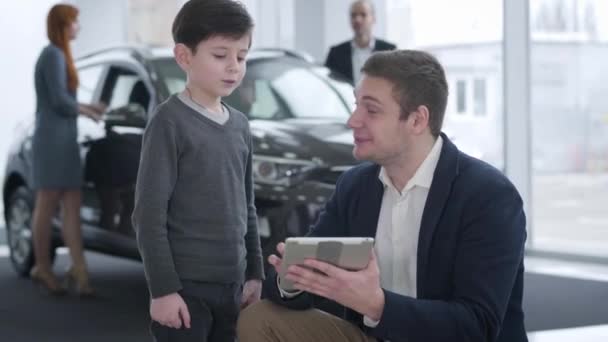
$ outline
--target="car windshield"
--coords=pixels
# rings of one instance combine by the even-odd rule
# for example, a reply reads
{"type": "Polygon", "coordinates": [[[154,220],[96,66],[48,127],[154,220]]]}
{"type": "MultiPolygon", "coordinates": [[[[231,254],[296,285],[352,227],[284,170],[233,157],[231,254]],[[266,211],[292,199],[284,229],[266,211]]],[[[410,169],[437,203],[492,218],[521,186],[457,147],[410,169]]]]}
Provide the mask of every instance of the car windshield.
{"type": "MultiPolygon", "coordinates": [[[[223,99],[228,104],[245,113],[252,119],[267,119],[276,120],[292,118],[336,118],[345,119],[350,115],[352,98],[352,86],[348,83],[332,79],[316,71],[307,64],[297,59],[285,57],[279,58],[256,60],[248,64],[247,74],[241,85],[229,96],[223,99]]],[[[156,67],[161,78],[169,93],[173,94],[184,89],[186,80],[185,75],[173,59],[167,58],[156,60],[156,67]]]]}

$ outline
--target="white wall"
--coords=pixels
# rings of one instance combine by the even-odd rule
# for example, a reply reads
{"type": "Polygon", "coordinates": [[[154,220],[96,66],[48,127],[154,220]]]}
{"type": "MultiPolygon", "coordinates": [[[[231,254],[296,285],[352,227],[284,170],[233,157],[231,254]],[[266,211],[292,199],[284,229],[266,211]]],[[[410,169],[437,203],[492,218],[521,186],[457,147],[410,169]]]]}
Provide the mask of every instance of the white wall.
{"type": "Polygon", "coordinates": [[[77,57],[80,55],[106,47],[126,44],[128,35],[128,19],[127,21],[129,1],[123,0],[73,0],[72,2],[80,9],[79,19],[81,26],[81,30],[77,39],[73,44],[73,54],[77,57]]]}
{"type": "Polygon", "coordinates": [[[251,1],[246,5],[254,19],[255,24],[253,46],[256,47],[275,47],[292,48],[294,36],[294,0],[257,0],[251,1]]]}
{"type": "MultiPolygon", "coordinates": [[[[75,54],[77,55],[108,46],[124,44],[135,41],[134,36],[140,37],[141,42],[171,45],[170,32],[171,24],[176,13],[187,0],[107,0],[103,1],[93,0],[72,0],[81,10],[81,16],[82,30],[79,38],[74,45],[75,54]],[[146,16],[155,18],[155,31],[151,32],[146,16]],[[149,32],[141,32],[147,28],[149,32]]],[[[294,4],[295,0],[242,0],[253,17],[255,25],[253,41],[253,47],[275,47],[294,48],[294,20],[295,13],[294,4]]]]}
{"type": "Polygon", "coordinates": [[[0,111],[0,172],[4,171],[8,147],[13,137],[14,128],[20,121],[33,119],[35,108],[35,94],[33,78],[35,62],[41,50],[48,42],[46,35],[46,17],[49,10],[57,1],[53,0],[21,0],[19,1],[0,1],[0,33],[0,45],[2,49],[0,56],[0,66],[2,73],[0,84],[0,94],[2,94],[2,105],[0,111]]]}

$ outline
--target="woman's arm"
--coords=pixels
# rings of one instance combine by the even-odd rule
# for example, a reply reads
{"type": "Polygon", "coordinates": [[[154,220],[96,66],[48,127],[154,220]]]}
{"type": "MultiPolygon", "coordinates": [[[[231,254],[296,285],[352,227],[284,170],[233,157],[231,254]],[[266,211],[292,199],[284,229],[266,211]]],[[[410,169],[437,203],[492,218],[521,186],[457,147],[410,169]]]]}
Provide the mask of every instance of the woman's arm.
{"type": "Polygon", "coordinates": [[[99,121],[101,119],[102,115],[101,115],[105,110],[105,105],[101,103],[96,105],[94,105],[79,103],[78,105],[78,109],[79,113],[90,118],[95,121],[99,121]]]}
{"type": "Polygon", "coordinates": [[[65,57],[62,51],[58,47],[50,50],[46,53],[42,62],[43,66],[44,79],[46,84],[46,88],[48,92],[51,105],[55,110],[58,113],[65,116],[77,116],[79,107],[75,97],[69,92],[67,81],[67,69],[65,57]]]}

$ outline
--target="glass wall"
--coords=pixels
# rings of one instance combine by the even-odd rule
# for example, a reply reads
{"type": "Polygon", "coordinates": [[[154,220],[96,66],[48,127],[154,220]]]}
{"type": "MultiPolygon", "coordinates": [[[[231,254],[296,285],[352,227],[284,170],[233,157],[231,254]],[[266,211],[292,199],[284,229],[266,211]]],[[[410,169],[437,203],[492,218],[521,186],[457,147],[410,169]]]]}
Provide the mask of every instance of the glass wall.
{"type": "Polygon", "coordinates": [[[608,18],[608,0],[531,0],[530,4],[532,165],[533,171],[532,179],[533,233],[532,246],[539,249],[571,253],[608,256],[608,95],[608,18]]]}
{"type": "Polygon", "coordinates": [[[502,0],[464,0],[460,1],[440,0],[392,0],[386,2],[387,25],[386,26],[387,38],[397,43],[400,48],[413,48],[426,50],[434,54],[445,67],[450,89],[450,93],[444,125],[444,130],[460,149],[471,155],[489,162],[498,168],[502,168],[504,163],[503,135],[502,74],[502,0]]]}
{"type": "Polygon", "coordinates": [[[450,90],[449,101],[444,124],[444,130],[460,149],[471,155],[487,161],[499,168],[504,166],[503,130],[502,75],[503,0],[498,0],[386,0],[386,38],[398,44],[399,48],[413,48],[426,50],[436,55],[446,69],[450,90]]]}

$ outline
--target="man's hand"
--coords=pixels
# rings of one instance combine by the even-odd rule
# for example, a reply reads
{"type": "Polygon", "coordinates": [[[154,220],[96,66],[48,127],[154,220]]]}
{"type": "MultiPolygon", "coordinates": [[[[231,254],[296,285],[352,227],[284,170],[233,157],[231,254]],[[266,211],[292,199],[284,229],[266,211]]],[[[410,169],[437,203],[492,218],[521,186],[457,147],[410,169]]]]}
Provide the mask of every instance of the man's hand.
{"type": "Polygon", "coordinates": [[[337,302],[358,312],[375,321],[380,320],[384,307],[384,293],[380,285],[380,273],[375,253],[372,251],[368,265],[364,270],[354,272],[342,269],[327,263],[312,259],[305,260],[305,265],[311,269],[299,266],[289,266],[286,278],[293,282],[295,288],[321,296],[337,302]]]}
{"type": "Polygon", "coordinates": [[[151,300],[150,309],[150,313],[152,320],[156,321],[162,325],[173,328],[178,329],[182,328],[182,323],[185,328],[190,328],[190,315],[187,306],[181,296],[177,293],[174,293],[151,300]]]}
{"type": "Polygon", "coordinates": [[[241,310],[252,304],[260,300],[262,288],[262,284],[261,280],[253,279],[255,280],[250,280],[246,281],[243,287],[242,299],[241,300],[241,310]]]}

